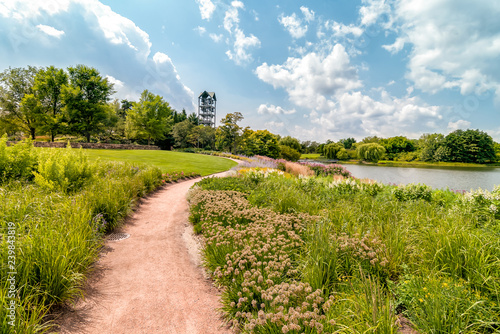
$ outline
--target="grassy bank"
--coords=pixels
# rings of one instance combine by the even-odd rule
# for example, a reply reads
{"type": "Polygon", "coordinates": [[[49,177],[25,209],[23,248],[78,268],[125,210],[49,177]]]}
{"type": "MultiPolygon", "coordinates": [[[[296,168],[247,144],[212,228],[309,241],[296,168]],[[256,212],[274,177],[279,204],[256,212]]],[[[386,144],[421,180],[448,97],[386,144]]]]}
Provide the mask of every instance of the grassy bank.
{"type": "Polygon", "coordinates": [[[419,333],[496,333],[500,326],[500,189],[491,193],[484,191],[461,194],[449,191],[433,190],[423,185],[390,186],[335,176],[321,177],[296,177],[269,169],[243,171],[238,177],[202,180],[190,195],[191,217],[195,231],[205,239],[203,254],[206,266],[215,281],[224,287],[222,295],[223,310],[232,324],[244,333],[396,333],[400,328],[399,318],[406,317],[419,333]]]}
{"type": "Polygon", "coordinates": [[[129,150],[90,150],[84,150],[91,160],[120,161],[134,163],[142,163],[158,167],[164,173],[169,173],[182,171],[185,173],[189,173],[193,172],[201,174],[203,176],[224,171],[230,169],[238,164],[231,160],[213,156],[189,153],[167,151],[129,150]]]}

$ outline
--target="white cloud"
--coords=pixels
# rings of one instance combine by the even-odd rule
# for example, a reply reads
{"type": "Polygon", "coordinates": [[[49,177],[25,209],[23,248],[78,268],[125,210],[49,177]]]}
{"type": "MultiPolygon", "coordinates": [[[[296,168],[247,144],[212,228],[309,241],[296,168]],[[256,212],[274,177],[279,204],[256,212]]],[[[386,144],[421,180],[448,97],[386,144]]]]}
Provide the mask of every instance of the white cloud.
{"type": "Polygon", "coordinates": [[[0,29],[7,36],[0,50],[0,67],[33,65],[42,66],[53,65],[64,68],[78,64],[86,64],[96,68],[105,76],[115,83],[118,98],[137,99],[145,88],[164,97],[174,108],[195,110],[193,92],[183,84],[177,71],[168,55],[158,52],[152,57],[150,55],[152,46],[147,33],[142,30],[132,21],[112,11],[110,7],[96,0],[65,0],[19,1],[2,2],[0,29]],[[50,34],[57,31],[46,28],[48,22],[57,22],[58,31],[64,32],[65,38],[52,38],[48,44],[46,39],[40,39],[40,31],[44,30],[50,34]]]}
{"type": "Polygon", "coordinates": [[[347,91],[361,87],[362,85],[357,76],[357,71],[350,63],[349,57],[342,45],[336,44],[333,48],[330,54],[325,57],[313,52],[307,54],[301,58],[295,58],[291,57],[282,65],[269,65],[265,63],[260,66],[256,69],[257,76],[263,81],[273,85],[274,88],[285,88],[291,99],[295,104],[320,110],[329,110],[331,106],[329,98],[347,91]]]}
{"type": "Polygon", "coordinates": [[[226,54],[230,60],[232,60],[238,65],[244,65],[251,62],[253,59],[249,49],[260,47],[261,43],[259,39],[255,35],[251,34],[248,37],[239,26],[239,14],[238,9],[244,9],[244,4],[240,1],[233,1],[230,8],[226,11],[223,24],[225,30],[229,32],[231,36],[231,40],[233,48],[232,50],[227,50],[226,54]]]}
{"type": "Polygon", "coordinates": [[[313,21],[315,17],[315,12],[304,6],[301,6],[300,9],[304,16],[306,21],[309,22],[313,21]]]}
{"type": "Polygon", "coordinates": [[[44,25],[42,24],[38,24],[36,27],[41,31],[50,36],[58,38],[62,38],[60,37],[66,33],[51,26],[44,25]]]}
{"type": "Polygon", "coordinates": [[[391,7],[388,0],[363,0],[362,2],[364,5],[360,7],[359,11],[361,24],[365,26],[369,26],[374,24],[384,15],[388,15],[388,20],[385,25],[387,29],[392,23],[392,18],[390,17],[391,11],[391,7]]]}
{"type": "Polygon", "coordinates": [[[200,12],[202,19],[209,20],[210,20],[216,8],[215,4],[210,0],[196,0],[196,1],[199,5],[200,12]]]}
{"type": "MultiPolygon", "coordinates": [[[[346,136],[356,136],[361,138],[368,135],[376,135],[385,137],[402,134],[418,136],[424,130],[425,124],[442,121],[441,111],[440,107],[427,105],[417,97],[395,98],[382,88],[372,90],[377,96],[369,96],[360,91],[363,85],[358,77],[357,70],[350,62],[349,56],[342,44],[336,44],[328,55],[324,56],[311,52],[300,58],[289,58],[283,65],[269,65],[265,63],[256,69],[256,74],[261,80],[270,84],[275,88],[284,88],[288,94],[290,101],[297,106],[309,111],[309,118],[313,128],[309,128],[299,125],[288,131],[293,134],[302,138],[321,140],[332,138],[340,139],[346,136]]],[[[268,106],[262,104],[258,113],[271,113],[268,106]]]]}
{"type": "Polygon", "coordinates": [[[331,30],[336,37],[344,37],[348,35],[352,35],[354,37],[359,37],[363,34],[364,30],[361,28],[353,24],[347,25],[342,24],[335,21],[327,21],[325,24],[325,28],[331,30]]]}
{"type": "Polygon", "coordinates": [[[396,22],[398,26],[399,35],[393,44],[384,47],[392,53],[400,51],[404,45],[411,45],[411,52],[409,58],[407,78],[413,82],[416,88],[432,93],[451,88],[458,87],[462,95],[475,94],[483,94],[489,90],[496,91],[497,97],[500,101],[500,32],[500,3],[496,1],[486,1],[472,2],[447,0],[435,1],[399,0],[395,8],[396,22]]]}
{"type": "Polygon", "coordinates": [[[459,120],[455,122],[449,122],[448,125],[448,129],[451,133],[452,132],[459,129],[466,129],[470,128],[471,122],[464,120],[459,120]]]}
{"type": "Polygon", "coordinates": [[[218,43],[222,40],[224,36],[221,34],[210,33],[209,36],[214,42],[218,43]]]}
{"type": "Polygon", "coordinates": [[[282,108],[283,107],[272,105],[274,104],[269,105],[265,104],[261,104],[258,108],[258,114],[264,114],[283,115],[287,115],[296,113],[296,109],[286,110],[282,108]]]}
{"type": "Polygon", "coordinates": [[[273,130],[280,130],[284,128],[284,122],[270,121],[265,123],[264,122],[264,126],[268,129],[273,130]]]}
{"type": "Polygon", "coordinates": [[[198,32],[202,37],[206,32],[206,28],[201,26],[198,26],[198,27],[193,30],[199,31],[198,32]]]}
{"type": "Polygon", "coordinates": [[[280,23],[290,34],[293,38],[298,39],[304,37],[308,29],[308,25],[302,26],[302,23],[301,18],[300,20],[294,12],[291,16],[287,16],[281,15],[278,19],[280,23]]]}

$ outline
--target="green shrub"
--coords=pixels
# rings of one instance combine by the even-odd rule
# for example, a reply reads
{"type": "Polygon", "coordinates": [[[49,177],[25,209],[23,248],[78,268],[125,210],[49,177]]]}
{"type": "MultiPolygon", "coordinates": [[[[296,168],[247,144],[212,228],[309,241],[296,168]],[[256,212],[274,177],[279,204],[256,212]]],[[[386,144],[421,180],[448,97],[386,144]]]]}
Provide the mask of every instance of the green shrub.
{"type": "Polygon", "coordinates": [[[34,180],[39,186],[49,190],[58,190],[67,193],[73,192],[82,188],[84,184],[90,180],[92,176],[94,167],[88,160],[82,149],[75,150],[69,146],[65,149],[60,149],[54,148],[45,150],[40,153],[39,161],[34,180]]]}
{"type": "Polygon", "coordinates": [[[280,150],[280,157],[283,159],[290,161],[297,161],[300,159],[301,153],[298,151],[288,146],[284,145],[281,145],[279,146],[280,150]]]}
{"type": "Polygon", "coordinates": [[[406,185],[399,185],[393,189],[393,193],[396,199],[400,201],[412,201],[421,199],[427,201],[431,201],[432,197],[432,188],[424,184],[415,184],[411,183],[406,185]]]}
{"type": "Polygon", "coordinates": [[[0,184],[7,182],[10,180],[31,180],[33,177],[33,171],[36,167],[37,163],[37,154],[34,148],[31,140],[26,140],[10,147],[6,146],[7,136],[5,135],[0,138],[0,184]]]}

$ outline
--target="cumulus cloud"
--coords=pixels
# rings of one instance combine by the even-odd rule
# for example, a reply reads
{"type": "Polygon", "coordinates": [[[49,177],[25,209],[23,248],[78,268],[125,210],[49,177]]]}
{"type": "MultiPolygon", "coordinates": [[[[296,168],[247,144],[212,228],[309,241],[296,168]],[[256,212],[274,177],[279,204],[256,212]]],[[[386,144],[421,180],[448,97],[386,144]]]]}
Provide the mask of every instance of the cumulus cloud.
{"type": "Polygon", "coordinates": [[[362,0],[363,6],[360,7],[359,11],[361,24],[365,26],[369,26],[374,24],[382,18],[380,17],[387,16],[384,24],[386,28],[390,27],[392,23],[392,19],[391,15],[392,11],[389,0],[362,0]]]}
{"type": "Polygon", "coordinates": [[[198,32],[202,37],[206,32],[206,28],[201,26],[198,26],[198,27],[193,30],[199,31],[198,32]]]}
{"type": "Polygon", "coordinates": [[[353,24],[347,25],[333,21],[327,21],[325,24],[325,28],[333,32],[333,35],[337,37],[345,37],[349,35],[353,36],[354,37],[359,37],[363,34],[364,30],[358,26],[357,26],[353,24]]]}
{"type": "Polygon", "coordinates": [[[341,44],[336,44],[333,48],[330,54],[325,57],[319,54],[312,52],[307,54],[301,58],[290,57],[283,65],[269,65],[265,63],[259,66],[256,70],[257,76],[263,81],[273,85],[274,88],[284,88],[288,93],[292,102],[303,107],[308,107],[320,110],[329,110],[331,106],[331,101],[329,98],[343,92],[361,87],[362,85],[358,78],[357,71],[350,63],[350,59],[344,48],[341,44]]]}
{"type": "Polygon", "coordinates": [[[262,104],[257,108],[258,114],[265,114],[282,115],[286,115],[293,114],[297,111],[295,109],[287,110],[283,109],[282,107],[273,105],[262,104]]]}
{"type": "Polygon", "coordinates": [[[307,25],[302,26],[302,21],[294,12],[293,14],[289,16],[281,15],[278,19],[280,23],[290,34],[293,38],[298,39],[304,37],[308,29],[307,25]]]}
{"type": "Polygon", "coordinates": [[[462,2],[458,5],[456,1],[451,0],[435,1],[399,0],[395,8],[396,23],[400,32],[394,43],[384,47],[391,52],[399,52],[406,44],[411,47],[408,66],[407,78],[413,82],[416,88],[426,92],[434,93],[444,89],[459,88],[462,95],[473,94],[482,94],[489,90],[496,91],[497,99],[500,99],[500,38],[500,4],[496,1],[462,2]]]}
{"type": "Polygon", "coordinates": [[[53,65],[64,68],[78,64],[85,64],[96,68],[114,83],[118,98],[137,99],[145,88],[164,97],[175,108],[195,111],[193,92],[183,84],[178,73],[169,57],[161,52],[151,57],[151,43],[148,35],[130,20],[112,11],[110,7],[96,0],[66,0],[20,1],[14,0],[4,4],[1,10],[0,30],[5,33],[0,50],[0,66],[24,66],[29,65],[44,66],[53,65]],[[57,22],[57,28],[64,32],[65,38],[40,39],[40,34],[47,36],[47,32],[42,32],[40,26],[51,27],[50,22],[57,22]],[[35,61],[31,54],[37,54],[35,61]]]}
{"type": "Polygon", "coordinates": [[[244,4],[240,1],[233,1],[229,9],[226,11],[223,23],[224,29],[230,33],[231,38],[232,50],[227,50],[226,54],[229,59],[234,61],[237,65],[244,65],[250,63],[253,59],[250,50],[255,48],[259,48],[261,44],[260,40],[252,34],[247,36],[239,26],[239,9],[244,9],[244,4]]]}
{"type": "Polygon", "coordinates": [[[210,20],[216,8],[215,4],[210,0],[196,0],[199,6],[200,12],[202,19],[209,20],[210,20]]]}
{"type": "Polygon", "coordinates": [[[459,120],[455,122],[449,122],[448,125],[448,129],[451,133],[452,132],[459,129],[466,129],[470,128],[471,124],[471,122],[464,120],[459,120]]]}
{"type": "Polygon", "coordinates": [[[51,26],[43,25],[44,24],[40,24],[36,26],[39,30],[50,36],[58,38],[61,38],[62,34],[63,36],[65,32],[57,29],[51,26]]]}
{"type": "MultiPolygon", "coordinates": [[[[329,138],[339,139],[346,136],[356,136],[361,138],[368,135],[377,135],[385,137],[403,133],[417,136],[423,131],[422,127],[433,122],[440,122],[442,118],[440,108],[436,106],[430,106],[426,104],[417,97],[408,97],[398,98],[392,96],[382,88],[375,90],[376,96],[370,96],[359,90],[364,86],[358,76],[357,70],[350,62],[350,58],[342,44],[336,44],[328,55],[323,56],[313,52],[307,54],[300,58],[290,58],[282,65],[273,65],[263,64],[256,69],[256,74],[261,80],[270,84],[275,88],[283,88],[288,94],[290,101],[297,106],[309,111],[309,119],[315,131],[299,125],[292,127],[289,132],[302,138],[325,140],[329,138]]],[[[266,111],[270,114],[268,106],[262,104],[258,113],[266,111]]]]}

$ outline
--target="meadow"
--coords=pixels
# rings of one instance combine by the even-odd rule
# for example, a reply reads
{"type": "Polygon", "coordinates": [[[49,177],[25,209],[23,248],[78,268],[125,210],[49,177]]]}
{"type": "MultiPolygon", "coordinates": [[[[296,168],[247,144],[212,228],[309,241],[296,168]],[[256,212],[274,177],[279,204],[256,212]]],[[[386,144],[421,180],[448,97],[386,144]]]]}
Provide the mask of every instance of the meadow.
{"type": "Polygon", "coordinates": [[[464,193],[433,189],[421,184],[391,186],[350,177],[337,166],[321,172],[319,165],[307,171],[308,166],[276,161],[273,169],[268,160],[265,168],[244,168],[234,177],[203,179],[190,192],[191,218],[195,232],[202,236],[204,265],[222,291],[223,311],[228,321],[242,333],[395,333],[412,328],[418,333],[493,333],[500,331],[500,187],[491,192],[480,190],[464,193]]]}
{"type": "Polygon", "coordinates": [[[114,152],[108,155],[108,159],[97,159],[97,154],[89,159],[89,151],[78,149],[36,149],[29,140],[8,148],[4,136],[0,142],[0,333],[44,333],[51,329],[51,320],[53,308],[70,302],[82,294],[82,287],[99,255],[105,236],[123,221],[137,203],[138,199],[155,190],[164,183],[211,172],[219,172],[235,163],[229,160],[185,153],[165,155],[157,151],[145,155],[135,152],[119,152],[128,158],[111,162],[114,152]],[[153,165],[154,153],[163,157],[154,161],[164,170],[153,165]],[[188,169],[190,159],[197,162],[188,169]],[[174,167],[175,159],[184,161],[174,167]]]}
{"type": "Polygon", "coordinates": [[[230,169],[238,164],[228,159],[221,159],[214,156],[170,151],[142,150],[101,150],[87,149],[85,151],[90,160],[114,161],[118,161],[134,163],[143,163],[149,165],[158,167],[164,173],[180,172],[189,173],[194,172],[204,176],[230,169]]]}

